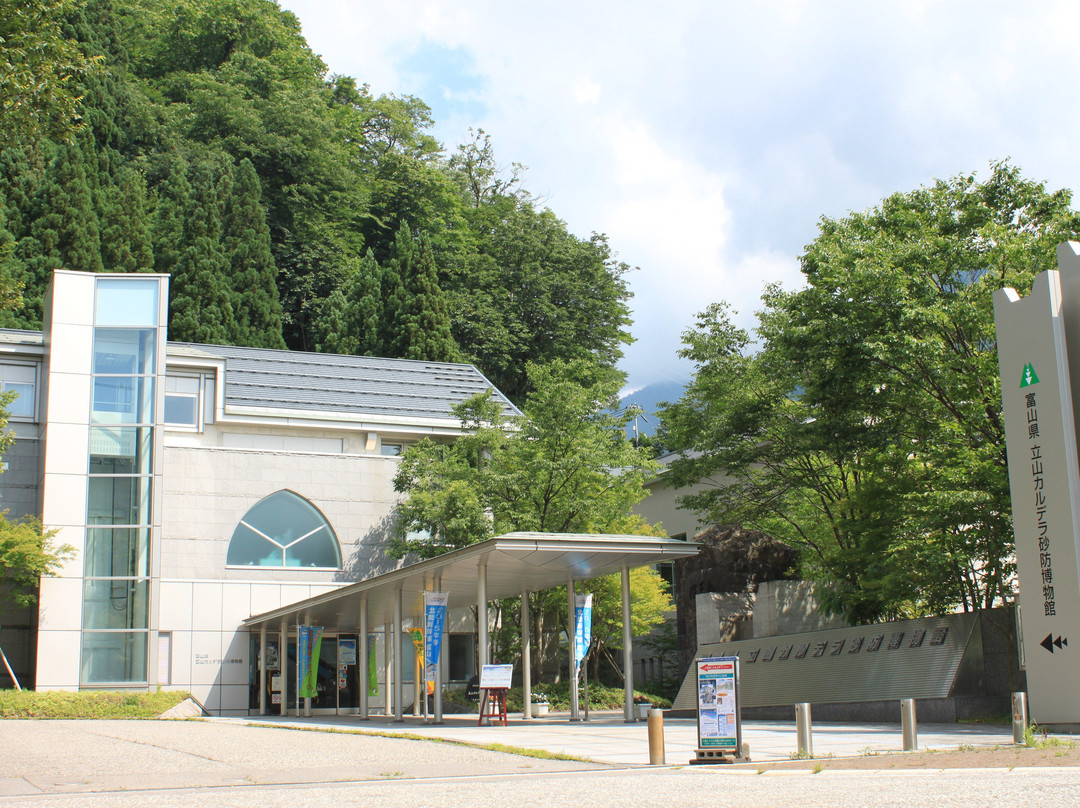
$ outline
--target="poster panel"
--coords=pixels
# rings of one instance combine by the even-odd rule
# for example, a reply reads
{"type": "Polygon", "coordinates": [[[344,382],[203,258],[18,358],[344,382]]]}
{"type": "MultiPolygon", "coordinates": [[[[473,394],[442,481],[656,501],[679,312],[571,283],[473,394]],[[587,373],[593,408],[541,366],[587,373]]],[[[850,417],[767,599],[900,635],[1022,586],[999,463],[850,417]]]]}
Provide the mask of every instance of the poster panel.
{"type": "Polygon", "coordinates": [[[698,748],[730,750],[738,754],[740,747],[740,729],[738,697],[738,657],[711,657],[696,660],[697,678],[698,748]]]}

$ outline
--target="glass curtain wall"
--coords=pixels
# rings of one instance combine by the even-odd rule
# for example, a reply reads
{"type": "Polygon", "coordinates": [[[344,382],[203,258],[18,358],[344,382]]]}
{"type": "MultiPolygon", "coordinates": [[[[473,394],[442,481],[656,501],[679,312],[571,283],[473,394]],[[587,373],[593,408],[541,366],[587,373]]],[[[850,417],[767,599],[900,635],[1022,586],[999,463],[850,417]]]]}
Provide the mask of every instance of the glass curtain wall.
{"type": "Polygon", "coordinates": [[[89,431],[89,473],[84,574],[81,680],[83,684],[145,683],[147,679],[149,616],[155,402],[158,344],[158,280],[98,279],[95,306],[92,371],[92,397],[89,431]]]}

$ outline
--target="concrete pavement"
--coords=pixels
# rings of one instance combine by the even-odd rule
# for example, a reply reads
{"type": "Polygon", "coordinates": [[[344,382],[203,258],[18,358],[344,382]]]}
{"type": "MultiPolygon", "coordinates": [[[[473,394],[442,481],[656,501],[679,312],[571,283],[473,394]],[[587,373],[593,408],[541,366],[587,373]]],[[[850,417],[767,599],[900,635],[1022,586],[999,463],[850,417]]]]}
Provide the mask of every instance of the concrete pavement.
{"type": "MultiPolygon", "coordinates": [[[[210,719],[216,722],[255,723],[282,727],[330,729],[412,735],[483,745],[495,743],[556,753],[614,765],[649,765],[649,747],[646,721],[625,723],[621,712],[593,712],[589,721],[571,722],[567,713],[557,713],[541,719],[521,720],[521,713],[511,714],[508,726],[477,726],[477,715],[446,715],[441,726],[410,715],[397,724],[392,717],[374,716],[364,721],[355,716],[315,716],[308,718],[269,716],[210,719]]],[[[816,757],[844,757],[902,751],[902,740],[900,724],[856,724],[820,723],[813,725],[813,751],[816,757]]],[[[954,750],[962,746],[983,747],[1012,743],[1011,727],[967,724],[928,724],[918,726],[918,743],[921,750],[954,750]]],[[[752,762],[787,760],[797,751],[794,720],[790,722],[755,721],[743,723],[743,740],[749,747],[752,762]]],[[[681,765],[695,757],[697,742],[695,718],[666,718],[663,725],[666,764],[681,765]]]]}

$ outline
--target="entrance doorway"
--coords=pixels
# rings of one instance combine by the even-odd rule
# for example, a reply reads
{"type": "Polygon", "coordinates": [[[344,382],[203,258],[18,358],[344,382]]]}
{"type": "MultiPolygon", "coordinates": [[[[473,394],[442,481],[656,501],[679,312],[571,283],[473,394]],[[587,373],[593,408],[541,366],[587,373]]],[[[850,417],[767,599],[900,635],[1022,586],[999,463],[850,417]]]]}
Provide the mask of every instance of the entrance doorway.
{"type": "MultiPolygon", "coordinates": [[[[358,635],[352,634],[324,633],[322,637],[317,674],[316,696],[311,699],[312,715],[355,715],[359,710],[358,635]]],[[[297,695],[297,639],[295,635],[289,636],[284,672],[281,668],[278,637],[267,637],[267,706],[270,713],[278,715],[281,711],[282,685],[284,682],[287,712],[295,712],[297,695]]],[[[260,669],[260,635],[251,634],[250,692],[249,709],[257,711],[259,706],[260,669]]]]}

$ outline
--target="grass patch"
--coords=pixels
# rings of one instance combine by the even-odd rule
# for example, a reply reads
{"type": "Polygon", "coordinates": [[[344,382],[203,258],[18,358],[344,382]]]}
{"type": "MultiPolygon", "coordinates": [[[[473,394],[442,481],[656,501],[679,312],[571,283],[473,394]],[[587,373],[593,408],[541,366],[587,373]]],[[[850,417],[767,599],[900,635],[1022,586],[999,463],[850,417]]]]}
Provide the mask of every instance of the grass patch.
{"type": "Polygon", "coordinates": [[[1056,748],[1073,748],[1077,744],[1073,741],[1067,741],[1049,734],[1045,728],[1041,728],[1033,723],[1026,728],[1024,738],[1024,746],[1031,748],[1043,749],[1056,748]]]}
{"type": "Polygon", "coordinates": [[[484,744],[430,736],[407,732],[396,732],[319,727],[283,726],[272,724],[253,723],[248,726],[304,732],[317,732],[378,737],[400,740],[423,741],[497,752],[542,759],[592,763],[596,763],[589,758],[552,752],[542,749],[512,746],[499,743],[484,744]]]}
{"type": "Polygon", "coordinates": [[[12,690],[0,690],[0,718],[17,719],[144,719],[155,718],[190,696],[184,691],[130,692],[102,691],[67,692],[53,691],[41,692],[26,690],[18,691],[12,690]]]}

